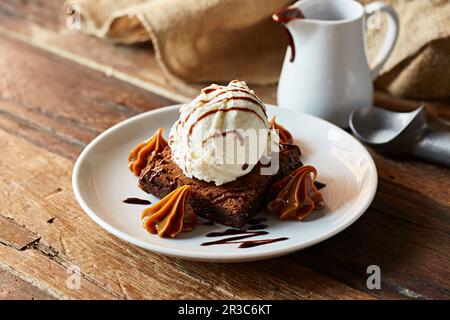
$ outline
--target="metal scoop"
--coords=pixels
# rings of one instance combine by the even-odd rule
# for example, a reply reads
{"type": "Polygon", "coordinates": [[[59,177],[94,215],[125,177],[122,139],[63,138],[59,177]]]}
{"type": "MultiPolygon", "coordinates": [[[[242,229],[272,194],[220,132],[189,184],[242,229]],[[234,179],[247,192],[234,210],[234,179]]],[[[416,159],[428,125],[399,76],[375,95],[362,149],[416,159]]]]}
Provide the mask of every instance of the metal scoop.
{"type": "Polygon", "coordinates": [[[382,152],[394,154],[409,154],[421,159],[445,166],[450,167],[450,131],[440,130],[439,131],[431,129],[427,121],[425,108],[421,107],[411,112],[401,113],[387,110],[376,107],[367,107],[355,110],[350,116],[349,123],[351,129],[357,138],[363,142],[382,152]]]}

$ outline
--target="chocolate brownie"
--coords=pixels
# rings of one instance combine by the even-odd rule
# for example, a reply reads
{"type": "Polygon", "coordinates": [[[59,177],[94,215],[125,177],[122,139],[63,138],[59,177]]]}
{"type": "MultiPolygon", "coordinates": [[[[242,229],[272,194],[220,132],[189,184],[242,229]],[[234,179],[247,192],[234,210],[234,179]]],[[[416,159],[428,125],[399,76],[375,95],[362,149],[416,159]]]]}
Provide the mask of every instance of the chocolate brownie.
{"type": "Polygon", "coordinates": [[[258,163],[250,173],[235,180],[220,186],[193,178],[186,177],[178,166],[173,162],[170,147],[166,147],[160,154],[154,156],[142,172],[139,179],[139,186],[146,192],[162,198],[181,185],[192,185],[189,201],[192,208],[197,215],[229,226],[240,227],[245,224],[249,217],[256,212],[264,205],[267,192],[271,184],[285,176],[298,167],[302,165],[300,159],[300,149],[294,145],[283,145],[279,155],[279,171],[273,175],[261,175],[260,171],[262,164],[258,163]]]}

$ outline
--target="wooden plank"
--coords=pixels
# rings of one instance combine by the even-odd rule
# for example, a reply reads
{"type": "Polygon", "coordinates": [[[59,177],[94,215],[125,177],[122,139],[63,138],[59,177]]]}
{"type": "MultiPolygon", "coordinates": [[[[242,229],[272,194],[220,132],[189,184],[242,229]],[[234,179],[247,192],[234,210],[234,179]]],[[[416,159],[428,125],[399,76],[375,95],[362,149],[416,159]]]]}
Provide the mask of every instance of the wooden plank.
{"type": "Polygon", "coordinates": [[[55,297],[70,298],[144,298],[148,299],[163,298],[215,298],[258,299],[266,298],[283,299],[370,298],[369,296],[284,258],[262,262],[241,264],[206,264],[163,257],[125,243],[102,230],[84,214],[78,206],[71,191],[70,174],[73,165],[71,161],[29,144],[0,130],[0,162],[3,169],[0,191],[0,205],[9,218],[40,236],[39,242],[27,249],[20,251],[9,246],[0,245],[1,263],[14,270],[26,279],[32,279],[36,285],[47,290],[55,297]],[[81,271],[81,290],[74,290],[66,287],[67,269],[74,265],[81,271]],[[28,179],[22,179],[25,173],[28,179]]]}
{"type": "Polygon", "coordinates": [[[22,250],[36,242],[39,238],[37,235],[31,232],[24,227],[7,218],[0,216],[0,243],[5,245],[10,246],[18,250],[22,250]]]}
{"type": "Polygon", "coordinates": [[[0,300],[51,300],[54,298],[49,295],[43,291],[33,286],[25,281],[14,275],[9,272],[0,269],[0,300]]]}
{"type": "Polygon", "coordinates": [[[103,131],[118,120],[122,120],[134,114],[170,103],[170,101],[149,92],[145,92],[127,84],[52,55],[34,48],[24,43],[1,36],[0,54],[2,58],[0,68],[2,99],[8,101],[14,96],[14,103],[22,108],[57,120],[63,124],[71,124],[81,129],[103,131]]]}
{"type": "Polygon", "coordinates": [[[3,258],[0,262],[0,268],[4,269],[16,275],[25,281],[38,288],[46,294],[54,298],[59,299],[118,299],[122,297],[109,290],[107,286],[103,286],[82,273],[79,278],[79,286],[69,286],[68,283],[72,283],[69,277],[77,274],[71,270],[77,270],[78,266],[60,258],[53,247],[40,244],[41,245],[23,251],[19,251],[7,246],[0,245],[0,254],[3,258]]]}
{"type": "Polygon", "coordinates": [[[393,194],[399,193],[403,193],[406,199],[412,197],[421,203],[425,211],[438,210],[438,212],[450,212],[450,169],[410,158],[382,155],[374,151],[369,149],[377,167],[379,178],[379,189],[393,192],[393,194]]]}
{"type": "Polygon", "coordinates": [[[0,35],[1,46],[0,47],[0,84],[0,127],[7,131],[20,135],[38,145],[45,145],[53,151],[71,158],[75,158],[84,146],[101,132],[119,121],[123,120],[136,113],[173,103],[170,101],[122,82],[32,47],[22,42],[0,35]],[[42,87],[42,83],[48,84],[42,87]]]}

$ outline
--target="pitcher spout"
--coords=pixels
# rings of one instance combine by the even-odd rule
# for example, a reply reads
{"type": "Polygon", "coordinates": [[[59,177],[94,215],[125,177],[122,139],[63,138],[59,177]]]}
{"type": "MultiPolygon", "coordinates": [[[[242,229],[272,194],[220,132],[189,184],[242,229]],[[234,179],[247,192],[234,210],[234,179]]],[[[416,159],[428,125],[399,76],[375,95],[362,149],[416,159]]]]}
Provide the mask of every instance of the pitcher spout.
{"type": "Polygon", "coordinates": [[[304,19],[305,17],[302,12],[297,6],[292,5],[290,6],[279,9],[272,14],[272,18],[275,22],[283,24],[287,24],[291,21],[299,19],[304,19]]]}
{"type": "Polygon", "coordinates": [[[288,26],[291,21],[303,19],[305,18],[302,12],[298,7],[293,5],[286,7],[282,8],[276,11],[272,14],[272,18],[275,22],[279,23],[283,26],[287,33],[288,41],[288,45],[291,50],[291,55],[289,61],[292,62],[295,60],[295,53],[296,53],[294,41],[292,34],[288,26]]]}

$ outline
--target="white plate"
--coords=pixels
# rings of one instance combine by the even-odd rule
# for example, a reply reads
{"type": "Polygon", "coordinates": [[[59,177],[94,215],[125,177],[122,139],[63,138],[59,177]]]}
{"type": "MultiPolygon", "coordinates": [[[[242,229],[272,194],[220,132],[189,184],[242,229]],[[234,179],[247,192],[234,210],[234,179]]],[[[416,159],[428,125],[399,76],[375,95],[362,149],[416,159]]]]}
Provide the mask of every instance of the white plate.
{"type": "Polygon", "coordinates": [[[268,218],[269,234],[251,239],[288,237],[288,240],[249,248],[238,248],[239,244],[230,244],[207,246],[200,246],[203,242],[221,239],[204,237],[206,233],[226,229],[223,225],[207,226],[199,225],[193,232],[181,234],[177,239],[164,239],[146,232],[141,225],[140,214],[146,206],[125,204],[121,201],[130,197],[146,198],[155,201],[154,197],[146,194],[137,187],[138,179],[128,170],[127,157],[131,149],[140,142],[149,138],[157,128],[164,127],[166,138],[171,126],[178,117],[178,106],[170,106],[141,114],[115,125],[97,137],[84,149],[75,165],[72,179],[75,196],[83,209],[96,223],[113,234],[133,244],[161,254],[194,260],[224,262],[247,261],[265,259],[287,254],[323,241],[343,230],[357,220],[365,211],[373,199],[377,186],[377,172],[372,158],[365,148],[349,134],[328,122],[315,117],[268,105],[268,116],[277,115],[277,121],[289,130],[302,151],[302,162],[313,165],[318,169],[318,180],[327,185],[322,191],[327,207],[323,210],[313,212],[305,222],[289,221],[278,221],[273,215],[268,218]]]}

